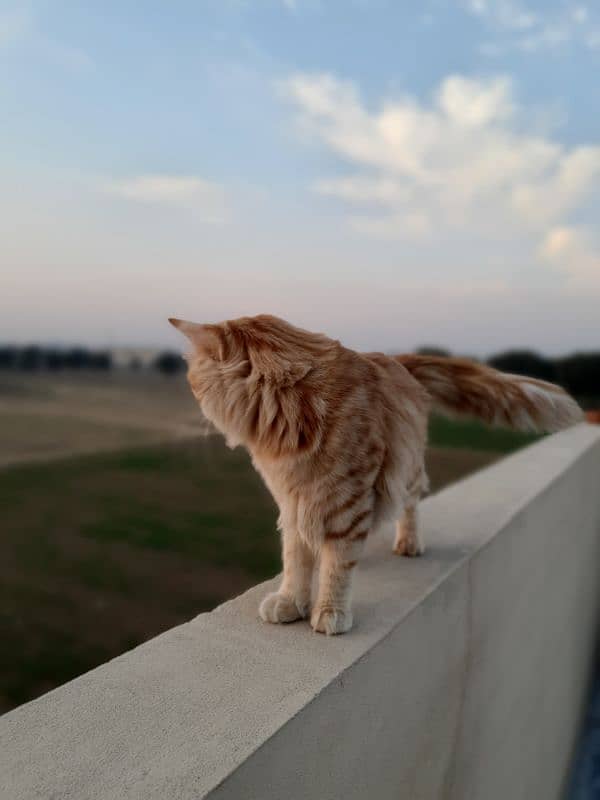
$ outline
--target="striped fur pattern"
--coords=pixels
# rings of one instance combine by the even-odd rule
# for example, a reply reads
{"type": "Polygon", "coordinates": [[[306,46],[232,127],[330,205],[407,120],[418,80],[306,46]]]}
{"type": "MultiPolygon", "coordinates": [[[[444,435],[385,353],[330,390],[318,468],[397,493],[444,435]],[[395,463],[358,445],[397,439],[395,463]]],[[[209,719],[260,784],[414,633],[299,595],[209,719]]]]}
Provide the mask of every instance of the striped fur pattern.
{"type": "Polygon", "coordinates": [[[263,620],[274,623],[289,622],[309,616],[313,630],[327,634],[341,634],[352,627],[351,582],[367,536],[385,521],[399,519],[394,551],[409,557],[424,551],[417,527],[417,503],[427,484],[424,463],[428,414],[432,401],[456,411],[475,413],[486,420],[557,427],[575,419],[574,404],[569,415],[563,407],[567,397],[552,385],[519,378],[506,378],[491,370],[463,362],[407,356],[398,357],[354,352],[328,337],[299,329],[275,317],[263,315],[210,325],[171,320],[193,343],[188,360],[188,381],[206,417],[225,435],[229,446],[244,445],[278,505],[283,554],[283,579],[278,591],[265,597],[259,609],[263,620]],[[318,587],[314,599],[311,590],[314,570],[318,569],[318,587]]]}

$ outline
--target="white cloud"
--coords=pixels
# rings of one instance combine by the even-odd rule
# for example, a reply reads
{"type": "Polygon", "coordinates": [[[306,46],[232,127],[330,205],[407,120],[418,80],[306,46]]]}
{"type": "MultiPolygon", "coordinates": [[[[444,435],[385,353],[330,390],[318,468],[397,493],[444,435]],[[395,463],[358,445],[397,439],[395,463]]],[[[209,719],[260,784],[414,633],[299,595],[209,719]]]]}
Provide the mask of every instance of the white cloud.
{"type": "Polygon", "coordinates": [[[505,0],[470,0],[466,4],[467,10],[476,15],[482,18],[490,18],[499,26],[515,30],[525,30],[535,26],[538,21],[538,16],[525,8],[516,3],[505,0]]]}
{"type": "Polygon", "coordinates": [[[521,239],[535,252],[550,229],[567,224],[570,216],[581,208],[592,191],[598,187],[600,176],[600,146],[564,147],[560,142],[523,131],[526,120],[518,112],[510,80],[503,76],[478,80],[461,76],[449,76],[442,81],[428,104],[409,97],[383,103],[378,110],[368,110],[353,85],[328,75],[297,74],[283,85],[288,98],[296,105],[303,128],[351,168],[346,176],[320,179],[314,187],[317,192],[334,197],[353,208],[352,225],[356,229],[379,236],[422,239],[452,232],[508,242],[521,239]]]}
{"type": "Polygon", "coordinates": [[[340,198],[350,203],[361,205],[369,203],[375,206],[392,206],[406,202],[410,199],[410,189],[401,185],[393,179],[354,176],[345,178],[318,181],[314,187],[316,191],[322,194],[340,198]]]}
{"type": "Polygon", "coordinates": [[[467,4],[466,3],[467,7],[472,13],[480,15],[487,13],[488,9],[488,5],[486,0],[470,0],[467,4]]]}
{"type": "Polygon", "coordinates": [[[568,42],[571,37],[571,31],[567,25],[555,24],[550,24],[536,30],[530,34],[519,39],[515,43],[515,47],[524,52],[536,52],[543,49],[550,49],[555,48],[568,42]]]}
{"type": "Polygon", "coordinates": [[[215,224],[226,220],[226,199],[224,189],[219,185],[194,176],[179,176],[160,174],[148,174],[120,180],[116,180],[103,185],[103,189],[138,203],[165,205],[187,210],[196,214],[206,223],[215,224]]]}
{"type": "Polygon", "coordinates": [[[431,232],[431,220],[427,215],[419,212],[394,215],[382,216],[356,216],[351,218],[351,224],[355,230],[382,239],[397,239],[399,235],[416,240],[425,239],[431,232]]]}
{"type": "Polygon", "coordinates": [[[588,47],[593,50],[600,49],[600,28],[587,32],[585,38],[585,42],[588,47]]]}
{"type": "Polygon", "coordinates": [[[550,263],[569,274],[573,282],[585,285],[593,284],[600,285],[600,249],[589,231],[581,227],[573,227],[563,226],[551,229],[540,246],[540,257],[550,263]]]}
{"type": "Polygon", "coordinates": [[[531,182],[524,182],[514,188],[514,208],[533,224],[542,227],[551,221],[559,219],[578,207],[590,192],[597,186],[600,175],[600,146],[581,146],[569,151],[563,151],[555,161],[553,170],[547,174],[539,176],[538,180],[531,182]]]}
{"type": "Polygon", "coordinates": [[[440,108],[447,116],[451,120],[460,125],[471,127],[482,126],[497,120],[507,119],[513,115],[514,109],[511,94],[511,86],[508,78],[499,78],[486,82],[481,82],[459,76],[450,76],[443,81],[440,87],[437,100],[440,108]]]}
{"type": "Polygon", "coordinates": [[[480,47],[481,53],[494,58],[509,48],[531,53],[557,48],[572,43],[592,49],[600,46],[600,19],[584,5],[564,4],[553,9],[547,7],[543,11],[533,12],[524,5],[508,0],[467,0],[463,7],[471,14],[477,17],[490,33],[497,34],[500,38],[482,43],[480,47]]]}

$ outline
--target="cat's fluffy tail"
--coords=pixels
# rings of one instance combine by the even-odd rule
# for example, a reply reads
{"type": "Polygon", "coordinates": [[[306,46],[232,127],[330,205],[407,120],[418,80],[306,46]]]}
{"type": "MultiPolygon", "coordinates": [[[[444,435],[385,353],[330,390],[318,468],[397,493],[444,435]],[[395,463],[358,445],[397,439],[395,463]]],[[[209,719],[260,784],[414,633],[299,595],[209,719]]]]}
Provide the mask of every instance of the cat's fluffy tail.
{"type": "Polygon", "coordinates": [[[556,431],[581,421],[584,415],[575,400],[557,385],[536,379],[504,373],[487,366],[463,359],[410,354],[395,357],[427,390],[436,408],[450,413],[474,416],[490,424],[507,425],[518,430],[541,431],[556,431]]]}

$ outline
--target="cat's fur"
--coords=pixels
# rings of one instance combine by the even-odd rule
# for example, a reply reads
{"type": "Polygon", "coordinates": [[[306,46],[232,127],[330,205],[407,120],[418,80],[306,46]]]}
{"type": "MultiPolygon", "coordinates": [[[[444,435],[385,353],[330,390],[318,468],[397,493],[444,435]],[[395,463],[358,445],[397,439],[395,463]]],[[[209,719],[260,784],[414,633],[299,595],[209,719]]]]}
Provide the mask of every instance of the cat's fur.
{"type": "Polygon", "coordinates": [[[289,622],[309,616],[313,630],[333,635],[348,631],[352,624],[350,593],[353,570],[359,560],[367,535],[385,521],[399,519],[393,552],[412,557],[423,552],[423,543],[417,527],[417,501],[427,485],[424,463],[428,415],[433,405],[449,411],[470,414],[492,423],[503,423],[519,429],[555,430],[581,420],[581,412],[574,400],[554,384],[501,373],[483,365],[459,359],[412,355],[388,356],[378,353],[360,354],[323,335],[301,330],[274,316],[262,315],[207,325],[170,319],[194,344],[188,359],[188,381],[206,417],[226,436],[229,446],[245,445],[279,507],[283,552],[283,579],[278,591],[264,598],[259,613],[265,622],[289,622]],[[312,571],[319,566],[317,598],[311,603],[312,571]]]}

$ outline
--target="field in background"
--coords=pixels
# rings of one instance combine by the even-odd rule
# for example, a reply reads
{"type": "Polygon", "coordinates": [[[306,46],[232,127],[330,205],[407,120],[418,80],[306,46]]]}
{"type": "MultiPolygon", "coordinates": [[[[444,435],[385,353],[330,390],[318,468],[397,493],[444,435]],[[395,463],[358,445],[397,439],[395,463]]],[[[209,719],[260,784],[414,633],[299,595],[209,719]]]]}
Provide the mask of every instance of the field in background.
{"type": "MultiPolygon", "coordinates": [[[[244,590],[279,570],[279,543],[275,528],[276,510],[243,450],[228,451],[220,437],[198,435],[203,423],[182,377],[116,375],[106,376],[65,376],[53,382],[41,376],[0,384],[0,446],[5,466],[0,471],[3,535],[0,541],[0,707],[2,711],[33,697],[244,590]]],[[[433,491],[498,458],[502,454],[531,440],[527,437],[484,429],[476,424],[434,420],[428,466],[433,491]]]]}
{"type": "Polygon", "coordinates": [[[540,434],[524,433],[503,428],[492,428],[473,420],[463,419],[451,419],[439,416],[433,416],[430,421],[429,432],[429,441],[431,446],[463,449],[467,448],[477,451],[491,452],[506,454],[526,445],[531,444],[541,438],[540,434]]]}
{"type": "Polygon", "coordinates": [[[135,445],[182,439],[202,433],[206,427],[183,376],[166,376],[156,372],[145,371],[135,372],[114,370],[104,373],[71,372],[26,374],[15,372],[0,373],[0,466],[83,453],[90,453],[135,445]]]}
{"type": "MultiPolygon", "coordinates": [[[[71,373],[47,374],[0,373],[0,467],[20,463],[28,463],[72,455],[117,449],[121,447],[186,439],[206,432],[208,428],[200,414],[183,375],[166,376],[155,372],[112,371],[107,373],[71,373]]],[[[538,437],[501,429],[492,429],[473,421],[451,420],[441,417],[433,417],[430,428],[430,443],[436,446],[506,453],[533,441],[538,437]]]]}

